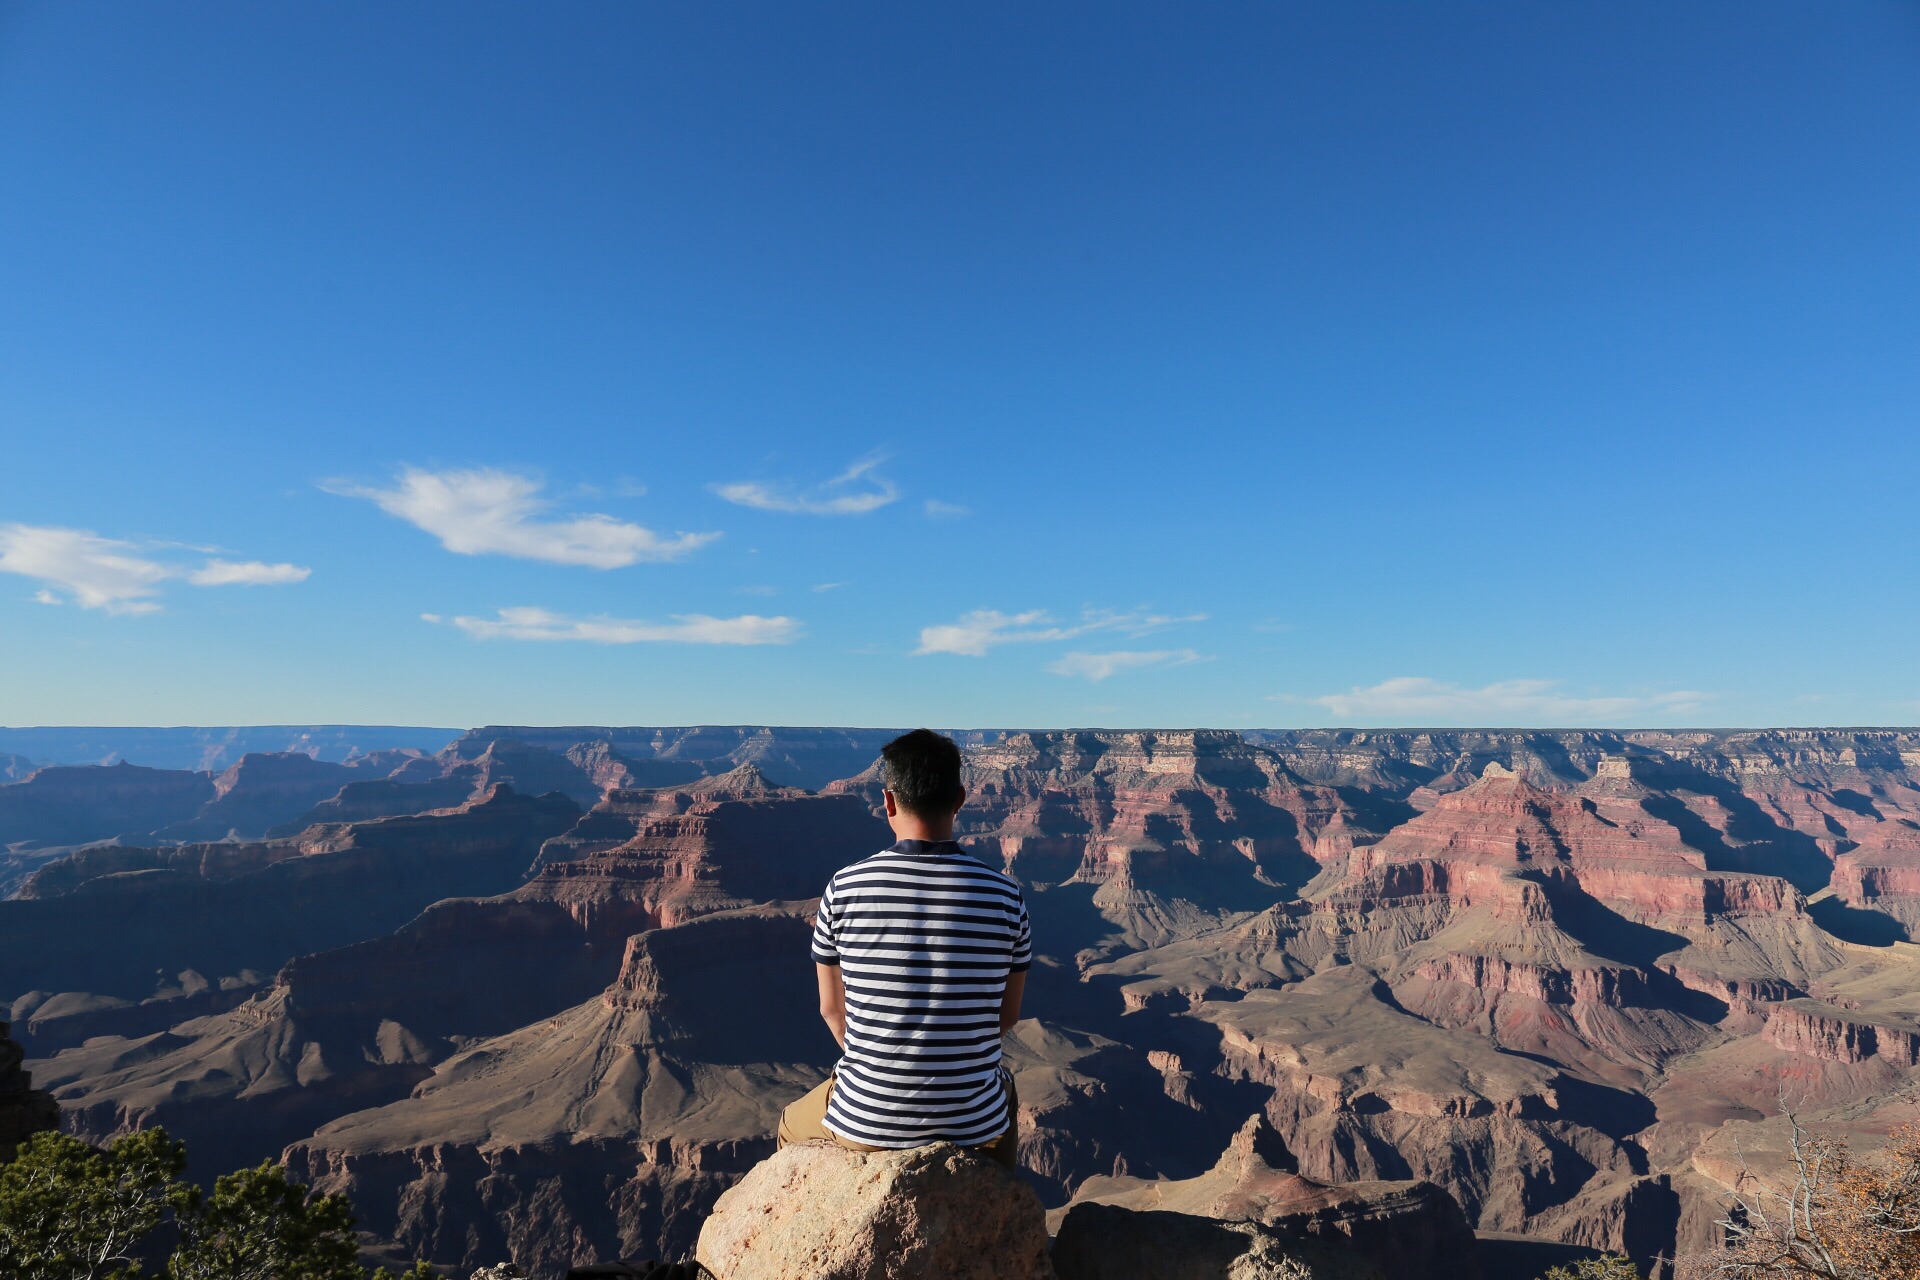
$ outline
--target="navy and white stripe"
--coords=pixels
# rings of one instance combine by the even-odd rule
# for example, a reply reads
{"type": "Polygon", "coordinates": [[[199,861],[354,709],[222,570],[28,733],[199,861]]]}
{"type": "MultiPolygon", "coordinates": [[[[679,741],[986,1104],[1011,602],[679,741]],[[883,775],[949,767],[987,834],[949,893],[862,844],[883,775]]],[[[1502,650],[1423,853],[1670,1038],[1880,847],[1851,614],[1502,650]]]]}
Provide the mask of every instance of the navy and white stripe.
{"type": "Polygon", "coordinates": [[[846,994],[846,1044],[824,1121],[829,1132],[872,1147],[905,1148],[941,1140],[969,1146],[992,1142],[1008,1129],[1010,1120],[1001,1075],[1000,1010],[1008,974],[1027,970],[1032,960],[1027,909],[1017,883],[966,854],[957,842],[902,841],[835,874],[823,894],[811,949],[816,963],[840,966],[846,994]]]}

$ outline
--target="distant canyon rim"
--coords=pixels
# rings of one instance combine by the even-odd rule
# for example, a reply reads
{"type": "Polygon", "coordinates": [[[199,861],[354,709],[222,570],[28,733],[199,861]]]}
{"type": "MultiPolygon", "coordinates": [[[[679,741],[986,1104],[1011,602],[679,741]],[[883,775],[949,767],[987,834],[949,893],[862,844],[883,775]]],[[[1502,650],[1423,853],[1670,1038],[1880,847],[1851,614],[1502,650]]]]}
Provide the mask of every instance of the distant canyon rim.
{"type": "MultiPolygon", "coordinates": [[[[1021,1163],[1046,1206],[1159,1203],[1252,1176],[1327,1184],[1432,1183],[1491,1246],[1518,1238],[1627,1253],[1643,1264],[1706,1245],[1734,1180],[1779,1172],[1789,1113],[1867,1149],[1920,1110],[1920,729],[1759,730],[967,730],[962,841],[1026,887],[1038,954],[1024,1020],[1007,1041],[1021,1097],[1021,1163]]],[[[816,1014],[805,942],[815,897],[834,869],[887,845],[874,758],[893,730],[765,727],[489,727],[468,732],[289,725],[268,730],[0,730],[0,1011],[68,1131],[94,1141],[155,1123],[188,1140],[198,1177],[278,1156],[305,1181],[352,1197],[370,1255],[466,1269],[511,1259],[538,1277],[593,1259],[685,1252],[716,1198],[768,1152],[779,1107],[824,1078],[835,1048],[816,1014]]]]}

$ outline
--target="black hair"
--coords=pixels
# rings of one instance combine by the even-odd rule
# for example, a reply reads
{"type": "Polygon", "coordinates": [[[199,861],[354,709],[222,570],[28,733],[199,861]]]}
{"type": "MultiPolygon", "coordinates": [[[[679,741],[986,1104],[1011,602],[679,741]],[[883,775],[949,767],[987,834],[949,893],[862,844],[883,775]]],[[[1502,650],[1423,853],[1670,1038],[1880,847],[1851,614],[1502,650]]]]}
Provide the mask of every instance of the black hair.
{"type": "Polygon", "coordinates": [[[902,809],[924,816],[944,815],[957,809],[965,796],[961,777],[962,757],[958,747],[950,738],[921,727],[886,743],[882,750],[882,774],[885,786],[894,793],[897,803],[902,809]]]}

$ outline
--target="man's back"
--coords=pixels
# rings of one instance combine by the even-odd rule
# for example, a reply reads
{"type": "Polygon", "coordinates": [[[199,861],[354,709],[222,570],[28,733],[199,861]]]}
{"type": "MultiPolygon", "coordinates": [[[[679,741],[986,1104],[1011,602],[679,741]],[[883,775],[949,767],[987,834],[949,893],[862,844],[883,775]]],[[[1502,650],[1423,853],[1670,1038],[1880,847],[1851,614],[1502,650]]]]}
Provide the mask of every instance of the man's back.
{"type": "Polygon", "coordinates": [[[893,848],[848,866],[834,876],[823,896],[812,949],[816,963],[839,966],[845,991],[846,1043],[826,1112],[825,1128],[840,1137],[875,1147],[908,1147],[939,1140],[974,1146],[995,1141],[1009,1128],[1008,1103],[1001,1081],[1000,1018],[1009,973],[1025,972],[1031,961],[1026,907],[1016,882],[969,856],[953,841],[900,840],[893,848]]]}

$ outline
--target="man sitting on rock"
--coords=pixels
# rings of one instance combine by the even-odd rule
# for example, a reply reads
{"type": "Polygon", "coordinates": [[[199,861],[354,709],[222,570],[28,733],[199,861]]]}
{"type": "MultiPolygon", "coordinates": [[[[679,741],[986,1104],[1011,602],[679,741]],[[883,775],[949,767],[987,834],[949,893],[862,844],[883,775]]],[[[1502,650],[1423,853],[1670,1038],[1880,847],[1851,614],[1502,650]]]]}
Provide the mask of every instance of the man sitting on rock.
{"type": "Polygon", "coordinates": [[[834,874],[822,897],[813,941],[822,1015],[844,1051],[830,1080],[786,1108],[779,1126],[779,1144],[825,1139],[854,1150],[902,1149],[940,1141],[971,1147],[1011,1168],[1015,1166],[1017,1103],[1010,1073],[1002,1065],[1001,1036],[1017,1022],[1031,955],[1028,912],[1016,881],[970,857],[953,838],[956,813],[965,799],[959,750],[949,738],[918,728],[882,748],[885,810],[897,843],[834,874]]]}

